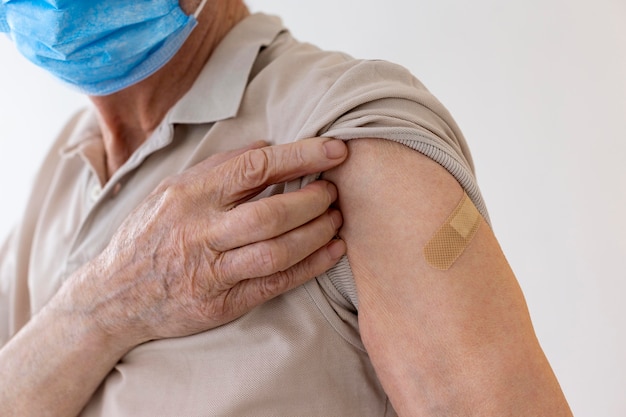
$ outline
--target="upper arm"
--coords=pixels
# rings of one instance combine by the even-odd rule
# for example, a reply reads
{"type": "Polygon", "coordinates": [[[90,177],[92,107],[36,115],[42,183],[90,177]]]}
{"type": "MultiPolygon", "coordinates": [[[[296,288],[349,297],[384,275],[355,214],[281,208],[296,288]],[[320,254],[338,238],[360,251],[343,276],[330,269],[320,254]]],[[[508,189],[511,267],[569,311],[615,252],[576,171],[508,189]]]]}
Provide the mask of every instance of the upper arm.
{"type": "Polygon", "coordinates": [[[397,143],[375,139],[349,140],[350,155],[345,164],[323,175],[338,186],[340,208],[344,216],[344,225],[339,234],[346,241],[359,299],[359,324],[363,340],[379,377],[393,404],[401,415],[565,415],[569,412],[558,385],[536,339],[520,288],[489,226],[481,218],[477,231],[463,252],[447,270],[436,269],[424,259],[423,248],[456,207],[463,195],[463,190],[448,172],[430,159],[397,143]]]}

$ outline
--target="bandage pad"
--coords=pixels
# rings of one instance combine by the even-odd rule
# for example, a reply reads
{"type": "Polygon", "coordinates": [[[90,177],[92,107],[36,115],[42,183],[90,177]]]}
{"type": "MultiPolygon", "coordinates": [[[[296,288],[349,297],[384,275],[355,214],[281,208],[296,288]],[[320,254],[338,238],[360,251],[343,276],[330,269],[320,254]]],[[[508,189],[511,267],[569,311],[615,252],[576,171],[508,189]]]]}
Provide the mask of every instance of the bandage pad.
{"type": "Polygon", "coordinates": [[[449,269],[469,245],[477,231],[480,224],[481,215],[476,208],[468,196],[464,193],[462,199],[454,210],[444,223],[425,246],[423,252],[425,260],[433,267],[440,270],[445,270],[449,269]]]}

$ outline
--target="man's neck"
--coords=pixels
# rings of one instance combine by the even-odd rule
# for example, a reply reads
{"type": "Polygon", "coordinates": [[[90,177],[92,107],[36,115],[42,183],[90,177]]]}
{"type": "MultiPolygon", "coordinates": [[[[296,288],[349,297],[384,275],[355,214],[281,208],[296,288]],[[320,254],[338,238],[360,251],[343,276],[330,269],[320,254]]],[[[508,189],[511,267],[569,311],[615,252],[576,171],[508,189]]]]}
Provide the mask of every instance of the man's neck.
{"type": "Polygon", "coordinates": [[[171,108],[191,87],[212,53],[224,37],[236,24],[250,14],[242,1],[209,1],[198,18],[198,24],[179,52],[162,68],[150,77],[135,85],[111,95],[90,97],[98,111],[107,160],[107,177],[110,178],[126,161],[160,123],[171,108]]]}

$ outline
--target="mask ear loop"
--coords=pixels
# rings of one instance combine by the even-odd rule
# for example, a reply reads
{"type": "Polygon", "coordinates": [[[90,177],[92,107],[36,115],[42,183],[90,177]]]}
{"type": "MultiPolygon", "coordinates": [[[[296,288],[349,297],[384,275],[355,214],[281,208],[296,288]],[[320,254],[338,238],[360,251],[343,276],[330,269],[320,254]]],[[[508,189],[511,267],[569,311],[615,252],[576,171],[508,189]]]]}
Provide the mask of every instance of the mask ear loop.
{"type": "Polygon", "coordinates": [[[208,0],[202,0],[201,4],[200,4],[196,10],[193,15],[194,18],[197,19],[199,15],[202,11],[206,4],[208,0]]]}

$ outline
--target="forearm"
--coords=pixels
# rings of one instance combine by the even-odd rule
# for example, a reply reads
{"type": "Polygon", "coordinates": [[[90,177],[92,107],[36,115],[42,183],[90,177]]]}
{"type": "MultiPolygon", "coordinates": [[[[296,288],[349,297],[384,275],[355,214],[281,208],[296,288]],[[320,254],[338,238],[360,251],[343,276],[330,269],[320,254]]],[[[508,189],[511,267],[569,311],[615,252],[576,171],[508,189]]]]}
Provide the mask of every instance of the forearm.
{"type": "Polygon", "coordinates": [[[0,352],[0,416],[66,416],[77,415],[106,376],[124,353],[104,335],[90,324],[87,318],[54,308],[46,308],[29,322],[0,352]]]}
{"type": "Polygon", "coordinates": [[[265,147],[260,142],[243,149],[213,156],[182,173],[166,180],[127,217],[102,253],[71,276],[47,305],[0,352],[0,416],[65,416],[78,414],[123,354],[141,343],[157,339],[186,336],[206,331],[236,319],[262,303],[292,289],[329,269],[345,254],[345,243],[334,239],[342,222],[341,213],[328,207],[338,198],[335,187],[324,181],[316,181],[297,192],[272,196],[257,202],[247,201],[269,185],[283,182],[328,169],[342,162],[347,155],[344,143],[319,137],[281,146],[265,147]]]}

